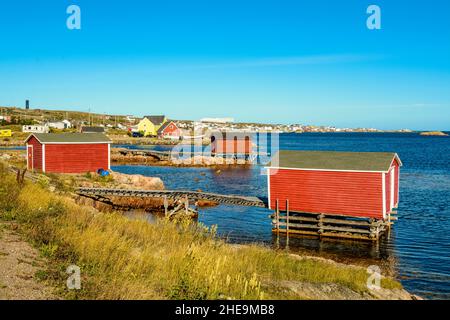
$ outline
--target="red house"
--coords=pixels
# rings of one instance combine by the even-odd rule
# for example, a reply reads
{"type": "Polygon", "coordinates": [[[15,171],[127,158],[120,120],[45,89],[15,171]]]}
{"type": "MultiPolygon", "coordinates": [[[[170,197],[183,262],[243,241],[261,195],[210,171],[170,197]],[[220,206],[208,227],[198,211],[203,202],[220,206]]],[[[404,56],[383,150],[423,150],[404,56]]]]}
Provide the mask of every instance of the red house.
{"type": "Polygon", "coordinates": [[[253,153],[253,133],[237,132],[219,132],[211,134],[211,154],[214,156],[245,156],[246,158],[253,153]]]}
{"type": "Polygon", "coordinates": [[[181,131],[176,124],[172,121],[166,121],[157,131],[157,135],[162,138],[178,138],[180,137],[182,133],[181,131]]]}
{"type": "Polygon", "coordinates": [[[27,169],[53,173],[77,173],[94,172],[101,168],[110,170],[110,146],[111,142],[106,135],[97,133],[64,133],[60,134],[44,133],[33,133],[25,141],[27,148],[27,169]]]}
{"type": "Polygon", "coordinates": [[[398,206],[399,196],[399,169],[402,165],[401,161],[396,153],[367,152],[295,151],[278,151],[267,168],[269,209],[276,210],[277,204],[280,211],[286,211],[288,199],[290,212],[318,213],[380,219],[386,219],[387,215],[398,206]]]}

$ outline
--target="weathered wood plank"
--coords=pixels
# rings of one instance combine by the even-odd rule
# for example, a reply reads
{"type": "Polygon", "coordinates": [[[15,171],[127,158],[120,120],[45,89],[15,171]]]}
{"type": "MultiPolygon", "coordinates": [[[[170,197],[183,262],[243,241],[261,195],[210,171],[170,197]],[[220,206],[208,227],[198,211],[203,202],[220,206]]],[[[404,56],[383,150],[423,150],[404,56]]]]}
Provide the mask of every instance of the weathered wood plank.
{"type": "MultiPolygon", "coordinates": [[[[370,234],[372,232],[368,229],[352,228],[339,227],[337,226],[323,225],[315,224],[317,225],[311,224],[307,224],[291,223],[288,225],[292,228],[293,227],[311,229],[318,229],[334,231],[358,233],[370,234]]],[[[281,226],[287,226],[287,222],[279,222],[278,225],[281,226]]]]}
{"type": "MultiPolygon", "coordinates": [[[[322,233],[320,236],[326,238],[336,238],[354,240],[376,241],[378,239],[376,238],[372,238],[368,236],[362,235],[349,234],[335,233],[322,233]]],[[[313,231],[302,230],[290,229],[289,234],[307,235],[312,236],[319,237],[319,234],[317,232],[313,231]]],[[[281,229],[280,228],[279,233],[286,233],[286,229],[281,229]]],[[[276,230],[272,228],[272,232],[276,233],[276,230]]]]}
{"type": "Polygon", "coordinates": [[[77,188],[77,194],[84,196],[108,196],[131,197],[167,198],[168,199],[181,199],[187,197],[192,201],[203,200],[207,200],[223,204],[237,205],[244,206],[267,207],[264,201],[256,197],[233,195],[227,195],[195,191],[177,190],[144,190],[122,189],[96,188],[77,188]]]}

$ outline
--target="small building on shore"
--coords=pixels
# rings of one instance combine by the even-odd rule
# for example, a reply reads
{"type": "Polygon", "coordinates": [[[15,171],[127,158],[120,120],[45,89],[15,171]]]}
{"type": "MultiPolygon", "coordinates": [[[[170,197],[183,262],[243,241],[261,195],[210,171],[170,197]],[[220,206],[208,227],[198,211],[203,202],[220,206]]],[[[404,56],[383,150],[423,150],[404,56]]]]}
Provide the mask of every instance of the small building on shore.
{"type": "Polygon", "coordinates": [[[70,128],[71,126],[70,122],[69,122],[66,120],[63,121],[49,122],[47,124],[48,127],[53,129],[62,130],[70,128]]]}
{"type": "Polygon", "coordinates": [[[87,134],[81,133],[63,133],[59,134],[47,133],[33,133],[26,139],[27,161],[27,169],[50,173],[78,173],[95,172],[99,169],[110,170],[110,147],[111,141],[106,135],[97,133],[91,133],[87,134]]]}
{"type": "Polygon", "coordinates": [[[7,123],[11,123],[11,116],[5,116],[1,115],[0,118],[0,122],[3,121],[7,123]]]}
{"type": "Polygon", "coordinates": [[[372,218],[379,220],[385,219],[397,208],[399,200],[399,175],[402,162],[396,153],[378,152],[345,152],[323,151],[283,151],[276,152],[267,168],[268,196],[268,207],[273,210],[293,212],[338,215],[353,217],[372,218]]]}
{"type": "Polygon", "coordinates": [[[168,120],[170,121],[165,122],[158,130],[157,133],[158,137],[163,138],[179,139],[182,135],[182,131],[178,128],[177,124],[173,121],[168,120]]]}
{"type": "Polygon", "coordinates": [[[156,115],[152,116],[144,116],[144,117],[138,124],[138,131],[143,133],[144,136],[157,136],[157,132],[162,125],[167,122],[167,120],[166,116],[162,115],[156,115]]]}
{"type": "Polygon", "coordinates": [[[49,131],[49,127],[46,125],[23,125],[22,128],[22,132],[27,133],[48,133],[49,131]]]}
{"type": "Polygon", "coordinates": [[[237,158],[239,157],[243,157],[247,159],[253,152],[253,139],[254,133],[250,132],[216,132],[211,134],[210,140],[211,142],[211,156],[233,157],[237,158]]]}
{"type": "Polygon", "coordinates": [[[12,135],[12,130],[10,129],[0,129],[0,137],[11,137],[12,135]]]}

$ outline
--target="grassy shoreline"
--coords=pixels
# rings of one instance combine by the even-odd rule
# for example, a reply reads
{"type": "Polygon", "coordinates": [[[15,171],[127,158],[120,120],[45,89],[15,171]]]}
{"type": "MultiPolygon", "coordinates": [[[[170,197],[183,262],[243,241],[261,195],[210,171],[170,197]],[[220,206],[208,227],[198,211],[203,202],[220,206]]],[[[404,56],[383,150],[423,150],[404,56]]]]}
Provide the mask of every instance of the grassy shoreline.
{"type": "Polygon", "coordinates": [[[0,220],[8,221],[50,261],[45,272],[38,277],[58,288],[58,295],[70,299],[255,299],[364,298],[407,298],[407,294],[398,282],[390,278],[383,278],[381,284],[385,295],[372,292],[366,286],[368,274],[365,268],[341,265],[336,263],[303,257],[296,257],[256,245],[234,246],[216,238],[214,228],[210,229],[186,220],[177,222],[162,220],[154,224],[138,220],[130,220],[117,212],[99,212],[93,208],[76,204],[69,195],[51,193],[45,183],[29,183],[19,186],[12,175],[6,172],[5,165],[0,163],[0,220]],[[82,290],[69,291],[65,287],[67,276],[65,270],[71,263],[81,267],[82,290]]]}

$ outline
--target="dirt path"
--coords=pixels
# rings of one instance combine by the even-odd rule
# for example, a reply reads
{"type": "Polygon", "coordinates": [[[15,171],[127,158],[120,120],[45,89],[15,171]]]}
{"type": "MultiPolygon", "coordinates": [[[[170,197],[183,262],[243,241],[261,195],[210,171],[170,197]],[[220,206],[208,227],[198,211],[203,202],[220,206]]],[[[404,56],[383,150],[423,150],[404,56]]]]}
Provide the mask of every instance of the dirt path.
{"type": "Polygon", "coordinates": [[[39,257],[38,251],[25,241],[16,233],[10,229],[10,225],[0,222],[0,300],[39,300],[58,299],[52,292],[52,289],[36,279],[35,273],[43,269],[45,261],[39,257]]]}

